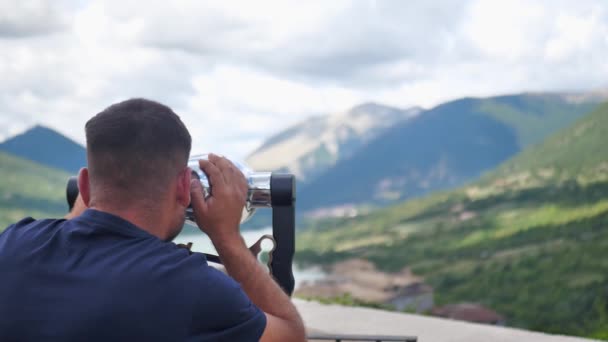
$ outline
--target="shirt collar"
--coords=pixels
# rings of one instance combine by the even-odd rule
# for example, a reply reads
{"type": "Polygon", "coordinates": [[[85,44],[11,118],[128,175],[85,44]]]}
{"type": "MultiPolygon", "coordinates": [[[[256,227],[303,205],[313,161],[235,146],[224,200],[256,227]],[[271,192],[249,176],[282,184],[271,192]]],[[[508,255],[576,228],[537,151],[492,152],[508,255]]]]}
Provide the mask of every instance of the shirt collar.
{"type": "Polygon", "coordinates": [[[89,208],[88,207],[81,215],[74,219],[74,220],[91,224],[98,228],[108,229],[125,235],[136,237],[148,238],[152,237],[157,238],[157,237],[128,221],[118,216],[105,212],[89,208]]]}

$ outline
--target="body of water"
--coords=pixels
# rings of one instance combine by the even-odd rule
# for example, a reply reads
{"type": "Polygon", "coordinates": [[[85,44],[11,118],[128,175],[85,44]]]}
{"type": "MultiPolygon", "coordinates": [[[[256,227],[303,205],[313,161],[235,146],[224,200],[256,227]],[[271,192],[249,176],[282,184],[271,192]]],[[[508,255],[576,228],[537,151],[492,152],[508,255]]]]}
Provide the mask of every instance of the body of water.
{"type": "MultiPolygon", "coordinates": [[[[216,250],[207,235],[201,232],[183,234],[176,237],[174,241],[176,243],[184,243],[193,242],[192,251],[201,252],[212,254],[217,254],[216,250]]],[[[293,269],[296,287],[303,282],[310,282],[324,277],[325,275],[320,267],[299,268],[294,265],[293,269]]],[[[258,230],[242,231],[241,234],[249,247],[258,240],[263,235],[268,234],[272,235],[272,227],[268,227],[258,230]]],[[[208,263],[214,267],[218,264],[208,263]]]]}

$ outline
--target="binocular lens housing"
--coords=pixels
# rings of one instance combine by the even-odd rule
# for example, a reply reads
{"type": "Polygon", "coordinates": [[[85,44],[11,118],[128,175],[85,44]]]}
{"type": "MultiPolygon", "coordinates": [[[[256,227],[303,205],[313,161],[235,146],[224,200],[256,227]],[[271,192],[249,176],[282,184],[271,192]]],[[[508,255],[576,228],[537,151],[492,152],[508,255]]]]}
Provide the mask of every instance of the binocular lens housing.
{"type": "MultiPolygon", "coordinates": [[[[271,185],[271,172],[254,172],[244,164],[232,161],[235,166],[242,172],[246,179],[249,187],[246,204],[241,217],[241,223],[247,221],[255,212],[257,208],[272,208],[271,185]]],[[[188,166],[192,169],[193,177],[198,178],[205,191],[206,196],[212,195],[213,187],[204,171],[200,169],[199,162],[200,159],[208,160],[208,154],[203,154],[191,156],[188,162],[188,166]]],[[[193,211],[190,206],[186,211],[186,218],[188,223],[195,225],[193,211]]]]}

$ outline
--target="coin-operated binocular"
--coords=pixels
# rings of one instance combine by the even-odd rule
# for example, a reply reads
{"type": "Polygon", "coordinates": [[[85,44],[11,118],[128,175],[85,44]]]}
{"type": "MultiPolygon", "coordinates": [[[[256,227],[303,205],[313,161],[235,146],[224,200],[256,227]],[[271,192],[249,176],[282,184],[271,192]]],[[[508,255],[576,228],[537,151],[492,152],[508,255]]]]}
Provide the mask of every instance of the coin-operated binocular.
{"type": "MultiPolygon", "coordinates": [[[[289,296],[293,293],[295,283],[293,275],[293,259],[295,251],[295,177],[291,174],[264,172],[255,172],[243,164],[233,162],[244,174],[248,182],[249,187],[247,199],[241,219],[241,224],[249,219],[259,209],[267,208],[272,210],[272,236],[262,236],[250,249],[256,258],[261,251],[261,244],[264,239],[271,239],[274,246],[268,254],[267,265],[272,276],[289,296]]],[[[199,179],[207,195],[213,194],[213,185],[209,181],[207,176],[200,168],[198,163],[199,159],[207,159],[207,155],[196,155],[189,159],[188,165],[192,170],[192,176],[199,179]]],[[[72,208],[79,193],[76,177],[70,177],[67,186],[67,197],[68,207],[72,208]]],[[[186,219],[189,224],[196,225],[192,208],[187,208],[186,213],[186,219]]],[[[208,261],[221,264],[220,257],[205,253],[208,261]]]]}

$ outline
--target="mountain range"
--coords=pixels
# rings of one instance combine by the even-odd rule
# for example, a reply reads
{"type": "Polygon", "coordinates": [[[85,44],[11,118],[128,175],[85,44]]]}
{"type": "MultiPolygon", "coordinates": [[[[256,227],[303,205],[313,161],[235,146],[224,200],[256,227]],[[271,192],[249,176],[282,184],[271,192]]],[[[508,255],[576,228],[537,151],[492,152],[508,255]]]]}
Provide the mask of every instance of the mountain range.
{"type": "Polygon", "coordinates": [[[317,221],[298,234],[296,260],[302,263],[329,264],[339,260],[361,258],[372,261],[380,269],[395,271],[407,267],[434,287],[437,305],[466,302],[480,303],[504,315],[509,325],[548,332],[608,339],[608,265],[605,261],[605,253],[608,248],[608,150],[605,146],[608,129],[608,102],[555,134],[517,154],[477,180],[463,187],[404,202],[355,217],[317,221]]]}
{"type": "Polygon", "coordinates": [[[84,147],[54,130],[43,126],[37,125],[28,130],[5,141],[0,144],[0,150],[13,155],[73,174],[77,174],[80,168],[86,166],[86,151],[84,147]]]}
{"type": "Polygon", "coordinates": [[[298,189],[298,207],[301,212],[324,208],[364,205],[381,206],[434,191],[454,188],[474,179],[526,148],[541,141],[548,135],[568,125],[592,109],[605,98],[605,94],[525,93],[521,94],[483,98],[464,98],[442,104],[428,110],[417,108],[402,111],[377,105],[365,105],[344,113],[309,120],[288,129],[270,139],[247,159],[255,168],[292,172],[305,178],[298,189]],[[386,125],[374,126],[373,134],[351,134],[349,139],[340,140],[343,130],[363,112],[363,119],[369,122],[368,117],[379,117],[386,125]]]}
{"type": "MultiPolygon", "coordinates": [[[[470,181],[526,148],[537,143],[553,132],[566,126],[596,106],[607,95],[599,93],[563,94],[553,93],[520,94],[485,98],[464,98],[442,104],[427,110],[416,107],[401,109],[374,103],[365,103],[343,112],[310,118],[271,137],[247,158],[248,163],[256,170],[287,171],[296,174],[298,180],[297,195],[299,217],[304,217],[302,213],[329,210],[330,215],[332,207],[382,206],[435,191],[453,188],[470,181]]],[[[86,163],[86,153],[84,147],[51,129],[41,126],[35,127],[0,144],[0,151],[50,167],[74,174],[86,163]]],[[[248,226],[255,227],[268,225],[270,216],[259,213],[248,226]]],[[[344,215],[345,211],[338,211],[337,215],[344,215]]]]}
{"type": "Polygon", "coordinates": [[[421,112],[421,108],[417,107],[402,109],[386,106],[375,103],[366,103],[354,107],[347,111],[328,115],[312,117],[269,138],[258,148],[247,157],[247,163],[256,170],[267,170],[288,172],[294,174],[300,183],[307,183],[333,166],[338,162],[348,158],[357,152],[357,150],[392,126],[412,118],[421,112]]]}

